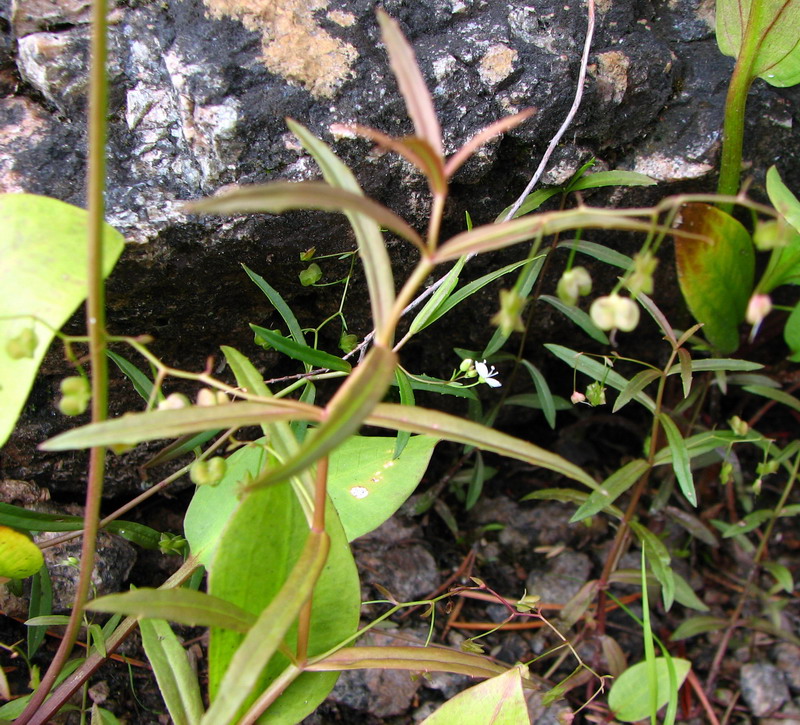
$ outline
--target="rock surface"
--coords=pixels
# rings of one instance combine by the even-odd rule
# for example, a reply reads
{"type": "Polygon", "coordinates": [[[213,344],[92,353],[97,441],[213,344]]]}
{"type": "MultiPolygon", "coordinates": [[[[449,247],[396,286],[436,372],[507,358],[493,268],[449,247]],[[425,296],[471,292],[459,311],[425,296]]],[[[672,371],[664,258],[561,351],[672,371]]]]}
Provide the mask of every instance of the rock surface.
{"type": "MultiPolygon", "coordinates": [[[[167,0],[118,0],[110,13],[108,218],[131,242],[109,283],[110,330],[115,334],[153,334],[155,352],[170,364],[197,370],[225,343],[250,353],[269,376],[283,372],[276,355],[253,348],[247,322],[279,327],[279,317],[239,268],[245,262],[282,292],[305,325],[316,325],[337,309],[339,297],[298,285],[298,253],[313,245],[321,254],[353,249],[352,234],[341,217],[307,213],[226,219],[188,216],[181,205],[226,185],[317,178],[317,167],[287,130],[284,117],[296,118],[325,140],[353,169],[366,192],[395,209],[421,230],[425,227],[428,202],[425,182],[395,155],[371,153],[368,142],[332,136],[330,124],[359,122],[398,136],[411,130],[381,43],[372,3],[361,0],[167,0]]],[[[490,221],[521,191],[572,100],[586,24],[583,2],[438,0],[423,4],[389,0],[384,5],[413,44],[441,120],[448,154],[486,124],[529,105],[538,108],[532,119],[481,149],[456,175],[444,232],[461,231],[465,209],[478,224],[490,221]]],[[[725,90],[733,62],[715,49],[712,0],[684,1],[598,1],[598,24],[581,112],[553,160],[544,182],[561,182],[592,155],[600,168],[636,169],[668,183],[649,193],[617,193],[619,203],[651,201],[672,190],[713,189],[725,90]]],[[[80,205],[84,202],[85,149],[89,3],[83,0],[0,0],[0,191],[44,193],[80,205]]],[[[82,485],[83,456],[43,457],[33,446],[72,423],[51,412],[55,387],[65,368],[59,351],[50,356],[17,435],[2,454],[3,474],[78,491],[82,485]]],[[[777,162],[789,187],[800,187],[800,141],[792,126],[800,107],[798,89],[774,89],[757,80],[750,100],[745,161],[754,163],[756,193],[766,167],[777,162]]],[[[497,292],[496,288],[456,315],[448,335],[435,332],[407,348],[417,372],[449,375],[453,346],[476,348],[487,340],[497,292]]],[[[359,336],[370,331],[365,294],[358,271],[345,308],[349,328],[359,336]]],[[[108,492],[142,487],[133,465],[112,463],[108,492]]],[[[114,415],[138,404],[126,381],[114,382],[114,415]]],[[[389,241],[398,276],[415,262],[411,249],[389,241]]],[[[540,337],[548,337],[562,318],[542,314],[540,337]]],[[[475,260],[471,274],[486,272],[486,261],[475,260]]],[[[321,342],[334,350],[338,337],[330,334],[321,342]]],[[[323,281],[335,279],[340,270],[330,266],[323,281]]]]}

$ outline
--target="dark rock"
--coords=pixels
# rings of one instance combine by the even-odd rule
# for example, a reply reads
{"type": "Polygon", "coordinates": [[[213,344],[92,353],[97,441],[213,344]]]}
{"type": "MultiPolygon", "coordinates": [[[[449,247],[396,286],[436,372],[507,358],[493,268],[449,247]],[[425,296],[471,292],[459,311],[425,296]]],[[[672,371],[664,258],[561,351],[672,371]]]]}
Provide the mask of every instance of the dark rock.
{"type": "Polygon", "coordinates": [[[581,552],[563,551],[548,562],[548,568],[544,571],[535,571],[530,574],[526,583],[527,591],[532,595],[539,595],[542,601],[547,603],[566,604],[572,597],[576,595],[588,579],[592,566],[590,558],[581,552]]]}
{"type": "MultiPolygon", "coordinates": [[[[284,117],[294,117],[328,142],[353,169],[366,191],[424,229],[428,210],[427,184],[393,154],[372,154],[367,142],[331,136],[329,124],[359,122],[399,136],[412,130],[379,40],[373,3],[357,0],[273,3],[266,0],[186,0],[118,3],[111,13],[107,218],[131,241],[109,284],[109,326],[113,333],[154,335],[153,350],[169,364],[199,370],[222,343],[242,348],[270,375],[288,372],[275,354],[254,349],[247,322],[279,326],[279,318],[241,272],[242,261],[269,279],[306,324],[315,325],[338,308],[338,297],[297,285],[298,252],[315,244],[321,253],[353,249],[352,233],[341,218],[311,213],[229,219],[188,217],[181,202],[211,194],[222,185],[317,178],[316,166],[286,129],[284,117]]],[[[411,39],[441,120],[448,154],[485,124],[532,104],[539,110],[531,120],[483,148],[456,176],[444,226],[445,235],[462,229],[465,209],[477,223],[489,222],[520,192],[571,103],[586,23],[582,6],[553,1],[491,3],[484,0],[441,0],[423,5],[392,0],[385,5],[411,39]]],[[[565,179],[592,154],[601,168],[637,168],[678,186],[616,194],[617,203],[648,203],[673,189],[711,189],[720,146],[721,108],[732,63],[714,47],[709,0],[598,3],[598,26],[582,110],[552,162],[548,181],[565,179]]],[[[88,5],[85,0],[21,0],[13,5],[0,1],[0,128],[0,189],[48,194],[79,205],[84,202],[88,5]]],[[[54,351],[1,467],[7,478],[57,478],[61,487],[78,489],[84,458],[79,455],[40,457],[34,445],[68,425],[48,405],[65,365],[54,351]]],[[[757,80],[750,103],[745,161],[752,164],[758,194],[766,167],[777,161],[789,187],[800,187],[800,143],[790,127],[800,107],[798,89],[774,89],[757,80]]],[[[418,372],[449,375],[452,347],[480,347],[492,332],[488,320],[496,304],[496,286],[453,317],[447,336],[438,328],[403,351],[418,372]]],[[[357,272],[345,310],[350,328],[359,336],[371,330],[362,277],[357,272]]],[[[142,488],[135,466],[122,464],[109,473],[108,492],[142,488]]],[[[398,279],[413,265],[416,255],[405,246],[389,241],[398,279]]],[[[115,381],[113,414],[139,406],[128,384],[115,381]]],[[[541,314],[533,340],[551,339],[564,321],[554,314],[541,314]]],[[[474,260],[466,276],[486,272],[490,261],[474,260]]]]}

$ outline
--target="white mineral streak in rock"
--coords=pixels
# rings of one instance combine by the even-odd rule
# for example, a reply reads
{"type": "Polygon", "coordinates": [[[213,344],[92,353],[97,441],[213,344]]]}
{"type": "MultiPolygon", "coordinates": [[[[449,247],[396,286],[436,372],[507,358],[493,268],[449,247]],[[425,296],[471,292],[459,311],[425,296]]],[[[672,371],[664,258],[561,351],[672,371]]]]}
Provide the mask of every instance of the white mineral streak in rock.
{"type": "Polygon", "coordinates": [[[659,153],[655,153],[649,156],[637,156],[634,168],[636,172],[645,174],[659,181],[665,181],[672,182],[702,177],[713,169],[712,165],[701,162],[694,162],[680,156],[669,157],[659,153]]]}
{"type": "MultiPolygon", "coordinates": [[[[269,70],[291,82],[301,85],[318,98],[332,98],[343,83],[352,76],[352,68],[359,52],[351,45],[332,36],[318,25],[315,12],[327,9],[327,0],[236,0],[203,0],[214,18],[229,17],[240,20],[246,29],[262,32],[262,59],[269,70]]],[[[343,12],[330,18],[341,24],[347,20],[343,12]]]]}

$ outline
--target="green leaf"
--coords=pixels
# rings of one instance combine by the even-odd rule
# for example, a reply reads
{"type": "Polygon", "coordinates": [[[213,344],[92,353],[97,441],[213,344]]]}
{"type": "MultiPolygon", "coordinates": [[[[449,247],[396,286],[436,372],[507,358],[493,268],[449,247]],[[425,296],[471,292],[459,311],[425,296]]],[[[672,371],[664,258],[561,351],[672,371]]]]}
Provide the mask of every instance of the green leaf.
{"type": "Polygon", "coordinates": [[[652,178],[638,172],[621,170],[611,170],[609,171],[601,171],[583,175],[576,181],[570,184],[569,189],[570,192],[594,188],[613,186],[645,186],[656,185],[658,182],[652,178]]]}
{"type": "Polygon", "coordinates": [[[265,471],[244,487],[246,491],[269,485],[296,475],[327,454],[347,438],[358,430],[366,417],[384,396],[394,375],[397,358],[393,351],[380,345],[375,345],[370,350],[363,362],[355,369],[335,394],[326,408],[324,422],[307,436],[303,444],[294,456],[280,465],[265,471]]]}
{"type": "Polygon", "coordinates": [[[490,451],[549,469],[580,482],[594,490],[598,487],[594,479],[577,466],[554,453],[528,442],[500,432],[486,426],[452,415],[429,409],[388,404],[378,404],[366,420],[368,424],[385,428],[406,430],[473,446],[485,451],[490,451]]]}
{"type": "MultiPolygon", "coordinates": [[[[29,194],[0,194],[0,284],[0,429],[0,446],[5,444],[23,407],[40,364],[54,336],[53,331],[62,327],[85,298],[87,283],[87,243],[88,215],[85,210],[51,198],[29,194]],[[32,331],[36,339],[30,355],[15,359],[9,356],[7,346],[12,339],[32,331]]],[[[122,250],[125,239],[109,225],[103,226],[103,277],[109,275],[122,250]]]]}
{"type": "Polygon", "coordinates": [[[45,563],[40,549],[27,535],[6,526],[0,526],[0,577],[5,577],[11,579],[22,579],[31,576],[40,570],[45,563]]]}
{"type": "MultiPolygon", "coordinates": [[[[395,382],[397,385],[401,404],[413,406],[415,402],[414,390],[409,375],[398,365],[395,371],[395,382]]],[[[395,442],[393,458],[397,458],[400,456],[410,440],[410,433],[403,431],[398,431],[395,442]]]]}
{"type": "MultiPolygon", "coordinates": [[[[697,359],[691,361],[691,369],[693,373],[711,371],[745,372],[763,369],[764,365],[750,361],[731,358],[709,358],[707,359],[697,359]]],[[[682,374],[683,370],[682,365],[679,363],[674,365],[667,371],[667,375],[682,374]]]]}
{"type": "Polygon", "coordinates": [[[747,305],[753,289],[754,273],[754,254],[752,241],[745,228],[734,218],[717,208],[710,205],[695,203],[682,206],[679,228],[682,232],[698,235],[703,239],[689,238],[681,234],[675,234],[675,250],[679,283],[686,303],[696,320],[704,325],[703,332],[711,345],[721,353],[728,354],[739,347],[739,325],[744,319],[747,305]]]}
{"type": "MultiPolygon", "coordinates": [[[[153,382],[138,368],[125,358],[110,350],[106,350],[107,355],[117,366],[120,370],[131,382],[135,390],[145,402],[149,402],[150,397],[153,386],[153,382]]],[[[160,394],[158,400],[163,399],[164,395],[160,394]]]]}
{"type": "Polygon", "coordinates": [[[300,325],[291,309],[279,293],[260,276],[254,272],[244,264],[242,264],[243,269],[250,278],[259,288],[265,295],[287,325],[290,335],[297,344],[305,345],[305,339],[300,325]]]}
{"type": "MultiPolygon", "coordinates": [[[[618,390],[623,391],[631,382],[607,366],[590,357],[560,345],[552,344],[544,344],[545,348],[579,372],[586,374],[595,380],[618,390]]],[[[643,392],[638,392],[632,398],[652,412],[655,410],[655,402],[643,392]]]]}
{"type": "Polygon", "coordinates": [[[142,619],[166,620],[190,626],[213,626],[228,629],[242,633],[246,633],[256,620],[255,616],[227,601],[204,593],[186,588],[158,589],[140,588],[128,592],[109,595],[97,598],[87,603],[86,608],[93,611],[124,614],[142,619]]]}
{"type": "Polygon", "coordinates": [[[91,725],[121,725],[121,721],[110,711],[97,705],[97,703],[93,703],[91,710],[91,725]]]}
{"type": "MultiPolygon", "coordinates": [[[[0,503],[0,524],[32,532],[47,531],[77,531],[84,528],[84,521],[83,517],[58,514],[49,514],[30,510],[4,503],[0,503]]],[[[108,523],[105,529],[145,548],[158,550],[161,533],[143,524],[118,519],[108,523]]]]}
{"type": "Polygon", "coordinates": [[[197,677],[190,664],[187,653],[167,622],[159,619],[147,619],[140,621],[139,626],[145,652],[154,672],[159,689],[175,725],[197,725],[203,714],[203,704],[197,677]]]}
{"type": "Polygon", "coordinates": [[[278,351],[294,359],[299,360],[313,367],[322,368],[349,373],[353,367],[348,362],[340,358],[285,337],[274,331],[255,325],[250,323],[250,327],[256,335],[256,342],[263,341],[278,351]]]}
{"type": "Polygon", "coordinates": [[[748,514],[738,522],[728,525],[723,532],[723,538],[730,538],[748,533],[756,529],[763,523],[772,518],[773,512],[768,509],[759,509],[748,514]]]}
{"type": "Polygon", "coordinates": [[[770,561],[766,561],[762,563],[763,568],[769,572],[784,591],[790,594],[794,591],[794,583],[791,571],[784,565],[777,562],[770,561]]]}
{"type": "Polygon", "coordinates": [[[481,723],[481,725],[522,725],[530,722],[522,683],[523,673],[528,669],[520,665],[509,670],[503,674],[471,687],[454,696],[423,721],[421,725],[452,725],[452,723],[481,723]]]}
{"type": "Polygon", "coordinates": [[[236,187],[212,197],[187,204],[188,213],[207,214],[271,213],[276,214],[295,209],[312,209],[335,212],[349,212],[370,217],[374,221],[415,244],[422,244],[421,238],[404,220],[384,206],[358,192],[336,187],[324,182],[274,182],[266,184],[236,187]]]}
{"type": "Polygon", "coordinates": [[[786,406],[795,411],[800,412],[800,400],[794,396],[782,390],[775,389],[770,387],[753,385],[745,385],[743,390],[768,399],[773,400],[786,406]]]}
{"type": "Polygon", "coordinates": [[[566,304],[556,297],[549,295],[541,295],[539,299],[546,302],[558,310],[579,327],[588,335],[593,339],[604,345],[609,345],[609,340],[606,334],[595,325],[588,314],[576,306],[566,304]]]}
{"type": "Polygon", "coordinates": [[[556,408],[552,393],[543,374],[539,370],[536,366],[523,358],[521,362],[531,376],[544,417],[551,429],[555,429],[556,419],[556,408]]]}
{"type": "Polygon", "coordinates": [[[435,264],[457,259],[465,254],[480,253],[501,249],[518,243],[575,229],[614,229],[620,231],[654,232],[656,228],[651,222],[632,218],[635,213],[586,207],[581,207],[576,209],[548,212],[497,224],[484,225],[456,235],[440,246],[430,260],[435,264]]]}
{"type": "Polygon", "coordinates": [[[674,600],[675,584],[674,576],[671,567],[671,558],[669,552],[661,539],[644,526],[632,520],[630,524],[632,530],[640,541],[651,569],[661,586],[663,603],[666,610],[670,609],[674,600]]]}
{"type": "MultiPolygon", "coordinates": [[[[607,700],[614,718],[623,722],[635,722],[655,715],[651,702],[652,693],[641,685],[647,681],[648,662],[639,662],[626,670],[613,683],[607,700]]],[[[668,663],[664,657],[656,657],[655,662],[657,682],[656,710],[667,704],[670,696],[668,663]]],[[[691,663],[686,659],[672,658],[676,672],[678,688],[682,685],[691,668],[691,663]]]]}
{"type": "Polygon", "coordinates": [[[784,329],[784,339],[790,351],[789,359],[795,362],[800,361],[800,302],[798,302],[792,310],[786,322],[784,329]]]}
{"type": "Polygon", "coordinates": [[[691,470],[689,463],[689,454],[683,437],[672,419],[666,413],[659,413],[658,418],[664,430],[669,447],[672,453],[672,465],[681,490],[689,503],[697,507],[697,498],[691,470]]]}
{"type": "Polygon", "coordinates": [[[348,540],[351,541],[375,529],[396,512],[414,491],[426,470],[437,439],[426,436],[413,436],[398,459],[394,457],[394,437],[367,437],[353,436],[335,449],[329,458],[328,481],[328,492],[338,512],[348,540]]]}
{"type": "Polygon", "coordinates": [[[717,0],[716,19],[716,32],[717,42],[722,53],[734,57],[743,56],[747,58],[747,66],[751,78],[760,77],[773,86],[788,87],[800,83],[800,45],[797,30],[800,25],[800,4],[792,0],[717,0]]]}
{"type": "Polygon", "coordinates": [[[766,186],[768,195],[771,202],[776,209],[784,218],[796,231],[800,232],[800,202],[796,197],[783,182],[776,167],[774,165],[767,170],[766,179],[766,186]]]}
{"type": "Polygon", "coordinates": [[[177,437],[206,430],[242,427],[276,421],[295,420],[319,421],[323,415],[321,409],[292,400],[276,398],[264,403],[238,402],[206,407],[193,406],[186,408],[170,410],[156,410],[135,414],[127,414],[118,418],[69,430],[41,444],[40,449],[50,451],[77,449],[118,444],[136,444],[143,441],[177,437]]]}
{"type": "MultiPolygon", "coordinates": [[[[290,487],[284,484],[256,490],[245,498],[225,528],[209,574],[210,592],[258,616],[258,621],[246,636],[226,630],[212,629],[209,650],[209,686],[212,705],[203,721],[204,725],[235,723],[242,704],[251,701],[292,663],[277,649],[282,643],[292,651],[295,647],[297,613],[314,588],[308,655],[321,654],[353,634],[357,628],[360,606],[360,589],[354,562],[336,511],[330,503],[326,507],[326,529],[330,537],[330,552],[321,563],[320,534],[310,534],[305,512],[290,487]]],[[[336,674],[305,673],[298,677],[270,708],[266,722],[297,723],[321,702],[336,682],[336,674]]]]}
{"type": "MultiPolygon", "coordinates": [[[[519,394],[508,397],[505,401],[505,405],[515,405],[537,409],[542,409],[542,402],[537,394],[530,393],[526,394],[519,394]]],[[[552,396],[552,402],[553,406],[556,411],[572,410],[574,406],[572,403],[559,396],[552,396]]]]}
{"type": "Polygon", "coordinates": [[[408,334],[412,335],[424,329],[442,315],[436,314],[438,310],[446,301],[458,283],[460,273],[467,261],[467,257],[461,257],[449,271],[442,282],[410,324],[408,334]]]}
{"type": "Polygon", "coordinates": [[[699,615],[691,617],[680,624],[671,635],[670,640],[675,641],[685,639],[702,634],[710,632],[718,632],[729,626],[729,620],[723,618],[707,615],[699,615]]]}
{"type": "Polygon", "coordinates": [[[694,609],[698,611],[709,611],[709,607],[703,602],[699,598],[687,581],[679,574],[673,570],[672,572],[675,586],[674,596],[676,601],[685,607],[694,609]]]}
{"type": "Polygon", "coordinates": [[[636,374],[630,381],[621,391],[612,409],[612,413],[616,413],[638,394],[645,389],[648,385],[661,377],[661,372],[657,370],[645,369],[636,374]]]}
{"type": "MultiPolygon", "coordinates": [[[[43,565],[37,573],[33,575],[31,582],[31,589],[28,613],[28,619],[52,614],[52,607],[53,595],[52,584],[47,567],[43,565]]],[[[32,658],[44,640],[47,630],[46,626],[37,627],[33,626],[27,629],[27,649],[28,657],[32,658]]]]}
{"type": "Polygon", "coordinates": [[[648,462],[640,458],[627,463],[604,480],[598,489],[592,492],[587,500],[582,504],[571,518],[569,523],[575,523],[592,516],[610,506],[616,499],[630,488],[649,468],[648,462]]]}
{"type": "MultiPolygon", "coordinates": [[[[381,339],[382,333],[390,318],[395,298],[395,288],[390,260],[379,224],[368,215],[352,211],[345,211],[346,215],[355,235],[366,278],[370,298],[372,317],[378,339],[381,339]]],[[[288,118],[287,125],[318,163],[326,181],[334,187],[346,190],[353,194],[363,196],[363,192],[351,171],[336,156],[327,145],[310,133],[307,128],[288,118]]]]}
{"type": "Polygon", "coordinates": [[[582,253],[612,266],[627,270],[632,266],[633,262],[632,258],[609,248],[604,245],[584,240],[566,240],[558,243],[557,248],[575,249],[577,252],[582,253]]]}
{"type": "MultiPolygon", "coordinates": [[[[526,215],[531,213],[537,209],[544,203],[554,196],[563,193],[563,188],[559,187],[552,187],[554,188],[540,189],[534,191],[527,196],[513,217],[515,218],[526,215]]],[[[508,206],[496,217],[496,223],[500,223],[504,221],[508,213],[512,207],[508,206]]]]}

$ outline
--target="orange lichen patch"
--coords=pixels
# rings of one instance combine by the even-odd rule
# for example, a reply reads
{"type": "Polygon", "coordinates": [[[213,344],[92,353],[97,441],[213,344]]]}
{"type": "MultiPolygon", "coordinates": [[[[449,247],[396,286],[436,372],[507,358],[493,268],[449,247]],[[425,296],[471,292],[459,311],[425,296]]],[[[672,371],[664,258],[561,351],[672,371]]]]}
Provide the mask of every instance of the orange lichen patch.
{"type": "Polygon", "coordinates": [[[332,36],[319,26],[314,16],[315,11],[327,9],[327,0],[284,0],[278,3],[273,0],[203,0],[214,18],[226,16],[239,20],[248,29],[262,32],[262,58],[268,70],[304,87],[316,97],[331,98],[344,81],[352,75],[352,66],[358,55],[354,47],[332,36]]]}
{"type": "Polygon", "coordinates": [[[500,82],[509,76],[514,71],[514,63],[517,58],[517,51],[502,44],[498,43],[491,46],[481,59],[478,69],[480,75],[484,82],[495,84],[500,82]]]}
{"type": "Polygon", "coordinates": [[[628,71],[630,64],[629,58],[620,51],[610,51],[598,54],[598,61],[595,71],[599,89],[604,102],[612,102],[618,105],[622,100],[628,87],[628,71]]]}
{"type": "Polygon", "coordinates": [[[343,27],[350,27],[355,24],[356,18],[353,14],[343,11],[335,10],[329,12],[327,15],[330,20],[343,27]]]}

